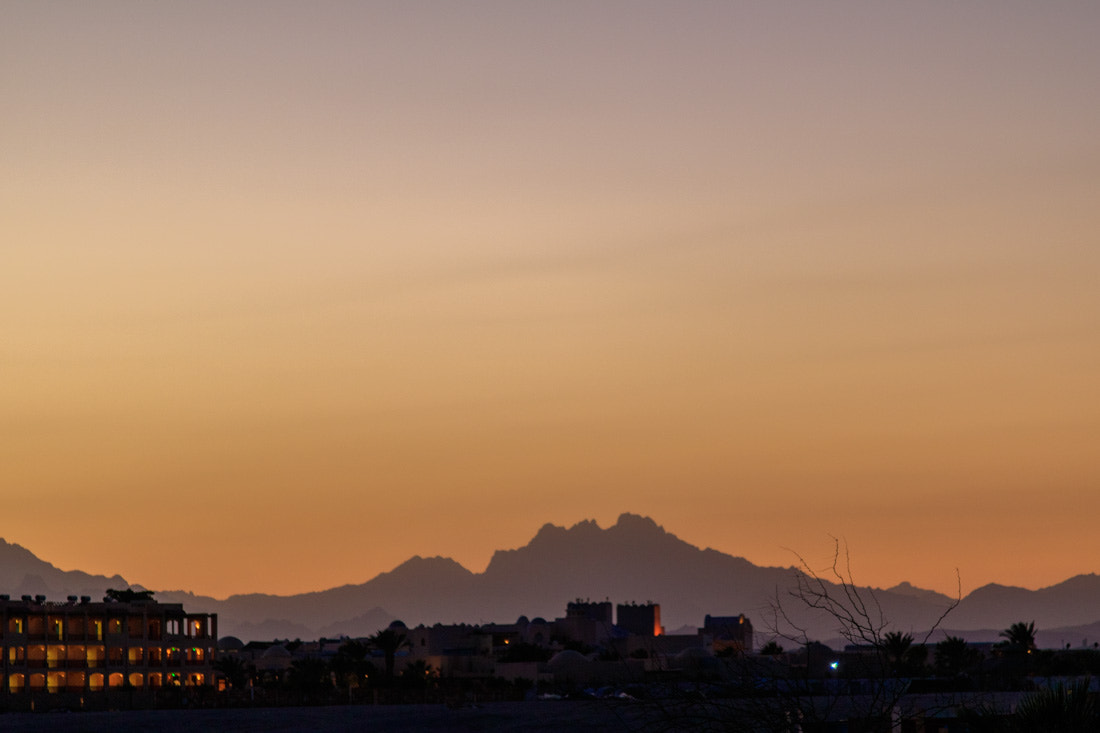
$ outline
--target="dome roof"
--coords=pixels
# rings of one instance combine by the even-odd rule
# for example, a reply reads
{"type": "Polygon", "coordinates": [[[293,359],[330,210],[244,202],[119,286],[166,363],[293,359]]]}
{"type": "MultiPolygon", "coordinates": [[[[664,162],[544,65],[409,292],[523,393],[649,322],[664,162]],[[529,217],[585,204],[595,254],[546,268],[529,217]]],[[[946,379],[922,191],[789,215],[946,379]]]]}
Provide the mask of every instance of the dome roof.
{"type": "Polygon", "coordinates": [[[682,650],[675,656],[679,659],[694,659],[710,657],[711,655],[707,649],[700,646],[689,647],[682,650]]]}
{"type": "Polygon", "coordinates": [[[397,630],[402,630],[407,629],[406,624],[402,621],[398,619],[391,622],[387,628],[397,630]]]}
{"type": "Polygon", "coordinates": [[[233,651],[240,650],[244,647],[244,643],[238,638],[234,636],[226,636],[218,640],[218,649],[224,651],[233,651]]]}
{"type": "Polygon", "coordinates": [[[549,660],[547,664],[550,669],[554,671],[559,671],[589,664],[591,661],[578,651],[568,649],[557,653],[549,660]]]}
{"type": "Polygon", "coordinates": [[[269,647],[262,653],[261,658],[264,659],[283,659],[290,658],[292,655],[285,647],[280,644],[276,644],[269,647]]]}

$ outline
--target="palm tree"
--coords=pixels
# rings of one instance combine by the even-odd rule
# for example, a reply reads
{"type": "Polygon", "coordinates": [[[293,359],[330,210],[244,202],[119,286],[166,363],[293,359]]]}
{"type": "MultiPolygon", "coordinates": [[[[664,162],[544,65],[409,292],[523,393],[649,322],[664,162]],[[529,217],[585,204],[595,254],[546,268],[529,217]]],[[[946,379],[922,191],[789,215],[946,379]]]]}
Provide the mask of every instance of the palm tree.
{"type": "Polygon", "coordinates": [[[908,655],[910,654],[914,640],[912,634],[905,634],[895,631],[884,633],[880,643],[880,647],[895,674],[900,673],[908,655]]]}
{"type": "Polygon", "coordinates": [[[1021,699],[1012,714],[1006,716],[1006,711],[990,705],[982,705],[970,710],[963,708],[960,717],[966,725],[968,730],[974,733],[1094,733],[1100,729],[1100,699],[1096,693],[1090,691],[1090,682],[1087,678],[1068,684],[1057,684],[1050,688],[1038,690],[1021,699]]]}
{"type": "Polygon", "coordinates": [[[935,646],[935,665],[937,670],[946,675],[953,676],[958,676],[975,662],[976,651],[970,648],[966,640],[956,636],[948,636],[935,646]]]}
{"type": "Polygon", "coordinates": [[[252,674],[251,666],[241,657],[234,655],[224,655],[217,658],[213,666],[215,670],[225,676],[230,688],[237,689],[245,687],[252,674]]]}
{"type": "Polygon", "coordinates": [[[427,664],[424,660],[419,659],[414,662],[408,663],[402,675],[401,682],[403,686],[415,689],[423,689],[429,686],[433,679],[437,674],[431,665],[427,664]]]}
{"type": "Polygon", "coordinates": [[[118,589],[108,588],[103,599],[108,602],[122,602],[149,601],[153,599],[154,592],[150,590],[135,590],[134,588],[118,589]]]}
{"type": "Polygon", "coordinates": [[[1053,688],[1035,692],[1020,702],[1016,710],[1019,729],[1037,733],[1079,733],[1094,732],[1100,729],[1100,704],[1096,695],[1090,691],[1089,679],[1076,681],[1068,686],[1060,683],[1053,688]]]}
{"type": "Polygon", "coordinates": [[[397,650],[411,646],[405,633],[398,630],[404,626],[397,626],[397,621],[386,629],[381,630],[366,639],[372,646],[383,653],[385,660],[386,679],[392,681],[393,677],[397,650]]]}
{"type": "Polygon", "coordinates": [[[330,666],[337,679],[341,681],[347,689],[350,698],[352,688],[360,685],[373,669],[372,665],[367,659],[369,651],[368,645],[356,640],[348,640],[342,644],[331,661],[330,666]]]}
{"type": "Polygon", "coordinates": [[[293,660],[289,673],[289,682],[290,686],[304,696],[315,694],[325,689],[332,683],[328,673],[328,665],[322,660],[315,657],[306,657],[293,660]]]}
{"type": "Polygon", "coordinates": [[[1010,650],[1029,653],[1036,649],[1036,645],[1035,636],[1036,632],[1034,620],[1028,623],[1020,622],[1013,623],[1008,629],[1000,632],[1000,636],[1007,640],[1007,645],[1010,650]]]}

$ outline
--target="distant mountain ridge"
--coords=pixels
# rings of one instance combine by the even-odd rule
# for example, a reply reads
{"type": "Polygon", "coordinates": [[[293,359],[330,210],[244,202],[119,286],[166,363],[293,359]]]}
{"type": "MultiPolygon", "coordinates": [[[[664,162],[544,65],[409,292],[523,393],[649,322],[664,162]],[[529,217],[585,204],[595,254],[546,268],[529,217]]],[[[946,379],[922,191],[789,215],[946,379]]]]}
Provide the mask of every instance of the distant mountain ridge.
{"type": "MultiPolygon", "coordinates": [[[[158,591],[158,600],[184,603],[188,609],[219,613],[219,634],[255,638],[366,635],[398,617],[408,624],[510,622],[522,615],[551,619],[564,613],[566,603],[577,598],[659,602],[665,627],[700,626],[705,615],[747,614],[760,634],[766,635],[777,599],[816,638],[828,641],[837,638],[836,622],[804,613],[789,595],[799,572],[796,568],[761,567],[716,550],[698,548],[668,532],[648,517],[625,513],[606,530],[590,519],[567,528],[546,523],[524,547],[496,551],[484,573],[474,573],[448,557],[415,557],[365,583],[288,596],[245,594],[219,599],[183,591],[158,591]]],[[[1019,620],[1034,620],[1040,630],[1062,630],[1075,645],[1082,642],[1100,618],[1100,575],[1081,575],[1037,591],[991,584],[971,592],[948,617],[944,626],[958,631],[1002,629],[1019,620]]],[[[13,595],[43,593],[55,600],[71,594],[101,596],[106,588],[128,585],[122,577],[93,576],[79,571],[61,571],[21,547],[0,541],[0,591],[13,595]]],[[[948,596],[904,583],[873,592],[891,628],[916,632],[930,628],[952,601],[948,596]]]]}
{"type": "Polygon", "coordinates": [[[78,570],[64,571],[47,562],[41,560],[28,550],[17,544],[9,543],[0,537],[0,593],[6,593],[14,597],[25,595],[45,595],[52,600],[62,600],[69,595],[101,597],[107,588],[129,587],[127,581],[119,575],[110,576],[92,575],[78,570]]]}

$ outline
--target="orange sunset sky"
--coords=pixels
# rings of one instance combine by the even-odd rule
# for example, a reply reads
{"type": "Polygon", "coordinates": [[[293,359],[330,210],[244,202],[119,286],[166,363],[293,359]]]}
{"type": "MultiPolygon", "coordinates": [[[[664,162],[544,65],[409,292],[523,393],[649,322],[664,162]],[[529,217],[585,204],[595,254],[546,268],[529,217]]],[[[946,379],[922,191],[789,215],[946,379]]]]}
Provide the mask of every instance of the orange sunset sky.
{"type": "Polygon", "coordinates": [[[1100,568],[1100,4],[1092,0],[932,2],[568,2],[204,2],[0,2],[0,534],[63,568],[115,574],[154,589],[292,593],[364,581],[414,555],[447,555],[480,572],[494,550],[524,545],[543,523],[612,522],[623,510],[648,515],[685,540],[767,564],[793,564],[792,548],[818,563],[840,536],[850,543],[856,580],[885,587],[903,580],[948,592],[994,582],[1037,587],[1100,568]]]}

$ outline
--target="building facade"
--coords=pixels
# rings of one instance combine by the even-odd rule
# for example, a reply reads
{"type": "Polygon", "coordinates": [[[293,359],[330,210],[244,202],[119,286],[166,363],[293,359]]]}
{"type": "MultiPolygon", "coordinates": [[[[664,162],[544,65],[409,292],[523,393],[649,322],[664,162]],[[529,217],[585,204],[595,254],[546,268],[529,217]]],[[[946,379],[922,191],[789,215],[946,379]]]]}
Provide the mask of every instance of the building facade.
{"type": "Polygon", "coordinates": [[[660,604],[649,602],[644,604],[631,603],[627,604],[619,604],[616,611],[617,625],[621,629],[629,634],[646,637],[653,637],[663,635],[660,613],[660,604]]]}
{"type": "Polygon", "coordinates": [[[706,615],[701,631],[713,637],[713,647],[715,651],[730,650],[739,653],[751,653],[753,649],[753,628],[751,622],[742,614],[735,616],[716,616],[706,615]]]}
{"type": "Polygon", "coordinates": [[[217,634],[217,614],[186,613],[181,604],[162,604],[150,599],[94,602],[88,597],[71,597],[65,602],[47,602],[44,596],[25,596],[16,601],[0,594],[0,697],[14,698],[44,694],[78,693],[81,697],[101,692],[155,690],[163,688],[213,685],[217,634]]]}

